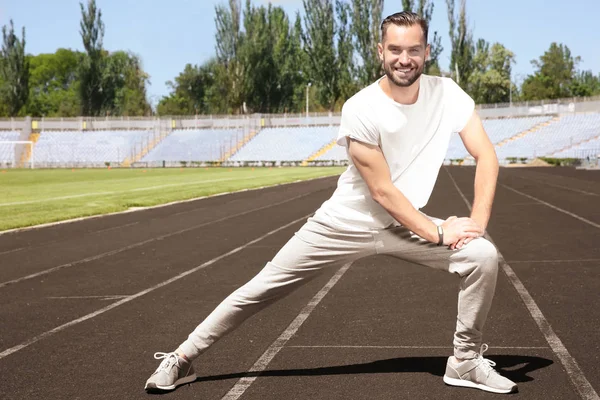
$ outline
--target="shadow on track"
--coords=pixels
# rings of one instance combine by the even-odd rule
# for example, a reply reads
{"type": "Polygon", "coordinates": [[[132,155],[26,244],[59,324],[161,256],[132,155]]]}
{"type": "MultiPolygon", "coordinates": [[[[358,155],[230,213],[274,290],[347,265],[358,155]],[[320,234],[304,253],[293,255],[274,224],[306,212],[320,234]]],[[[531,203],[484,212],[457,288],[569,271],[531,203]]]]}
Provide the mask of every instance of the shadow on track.
{"type": "MultiPolygon", "coordinates": [[[[401,357],[381,360],[365,363],[314,368],[277,370],[267,370],[260,372],[245,372],[217,375],[198,377],[195,382],[214,381],[247,377],[270,376],[310,376],[333,375],[368,374],[401,373],[407,372],[412,373],[427,373],[437,376],[443,376],[445,369],[447,357],[401,357]]],[[[545,358],[529,356],[511,355],[497,355],[489,358],[496,362],[496,369],[503,375],[516,382],[527,382],[535,379],[527,375],[536,370],[548,367],[553,361],[545,358]]]]}

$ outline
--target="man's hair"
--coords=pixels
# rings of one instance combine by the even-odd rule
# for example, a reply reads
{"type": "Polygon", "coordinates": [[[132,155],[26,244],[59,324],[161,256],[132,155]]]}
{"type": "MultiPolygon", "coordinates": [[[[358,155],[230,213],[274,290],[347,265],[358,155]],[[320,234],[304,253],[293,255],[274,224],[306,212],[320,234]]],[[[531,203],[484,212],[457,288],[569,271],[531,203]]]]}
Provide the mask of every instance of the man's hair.
{"type": "Polygon", "coordinates": [[[381,25],[381,40],[383,44],[388,26],[392,24],[398,26],[402,26],[409,27],[415,25],[419,25],[422,29],[425,41],[425,45],[427,45],[428,29],[428,24],[426,20],[415,13],[408,11],[402,11],[389,16],[384,19],[381,25]]]}

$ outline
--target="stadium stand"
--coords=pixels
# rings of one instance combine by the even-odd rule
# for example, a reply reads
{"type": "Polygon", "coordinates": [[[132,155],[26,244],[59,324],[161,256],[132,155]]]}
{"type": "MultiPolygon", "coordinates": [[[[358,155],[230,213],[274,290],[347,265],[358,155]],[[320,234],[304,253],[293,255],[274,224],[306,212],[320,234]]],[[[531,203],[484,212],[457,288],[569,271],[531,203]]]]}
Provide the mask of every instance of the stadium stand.
{"type": "Polygon", "coordinates": [[[0,165],[15,165],[15,157],[14,144],[1,143],[7,141],[15,141],[19,140],[19,133],[14,131],[0,131],[0,165]]]}
{"type": "Polygon", "coordinates": [[[578,144],[571,147],[555,153],[550,154],[549,156],[557,158],[584,158],[593,156],[597,158],[600,154],[600,131],[597,137],[591,139],[578,144]]]}
{"type": "MultiPolygon", "coordinates": [[[[34,147],[36,165],[42,167],[81,166],[102,166],[106,163],[127,167],[140,161],[156,166],[160,163],[167,166],[184,162],[225,162],[231,165],[242,165],[246,162],[300,162],[305,165],[314,162],[342,162],[347,159],[346,149],[333,143],[340,127],[336,125],[325,125],[254,128],[247,127],[229,128],[195,128],[170,130],[173,121],[169,121],[169,128],[158,136],[156,130],[108,130],[84,131],[76,130],[54,131],[42,131],[34,147]]],[[[560,158],[586,158],[600,147],[600,113],[588,113],[484,119],[483,124],[491,140],[495,145],[500,162],[505,163],[512,158],[531,159],[542,156],[560,158]]],[[[472,162],[458,134],[451,136],[446,159],[472,162]]],[[[14,151],[14,145],[0,143],[0,162],[4,165],[17,166],[14,151]]],[[[23,135],[9,129],[0,132],[0,142],[18,140],[23,135]]],[[[34,136],[38,138],[38,133],[31,133],[30,138],[34,136]]]]}
{"type": "Polygon", "coordinates": [[[306,159],[324,146],[331,142],[337,136],[338,126],[313,126],[306,127],[268,128],[264,129],[236,153],[229,161],[301,161],[306,159]]]}
{"type": "Polygon", "coordinates": [[[497,144],[514,136],[532,129],[541,124],[551,120],[551,116],[543,116],[539,117],[512,118],[496,119],[486,119],[482,121],[484,128],[488,134],[492,143],[497,144]]]}
{"type": "Polygon", "coordinates": [[[244,135],[243,131],[239,129],[235,130],[229,130],[196,129],[192,130],[175,130],[158,145],[140,160],[144,162],[168,161],[172,162],[187,161],[218,161],[233,143],[237,143],[244,135]]]}
{"type": "Polygon", "coordinates": [[[557,152],[565,150],[585,141],[600,135],[600,113],[594,114],[585,114],[567,115],[563,116],[557,121],[515,140],[509,142],[497,148],[498,159],[506,159],[507,157],[532,158],[551,155],[557,152]]]}
{"type": "Polygon", "coordinates": [[[42,131],[35,147],[35,156],[36,164],[41,167],[48,166],[60,166],[70,164],[89,166],[101,165],[107,162],[114,163],[119,163],[132,154],[134,146],[148,139],[152,135],[152,131],[135,131],[42,131]]]}
{"type": "Polygon", "coordinates": [[[330,149],[330,150],[316,158],[315,160],[320,161],[328,160],[337,161],[348,160],[346,148],[337,144],[330,149]]]}

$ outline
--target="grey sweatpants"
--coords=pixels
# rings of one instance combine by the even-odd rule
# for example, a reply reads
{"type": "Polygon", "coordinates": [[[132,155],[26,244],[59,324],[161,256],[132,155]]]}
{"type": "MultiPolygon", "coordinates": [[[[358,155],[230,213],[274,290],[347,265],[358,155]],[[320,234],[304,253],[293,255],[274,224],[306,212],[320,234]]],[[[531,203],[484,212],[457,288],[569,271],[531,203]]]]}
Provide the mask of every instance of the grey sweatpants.
{"type": "MultiPolygon", "coordinates": [[[[270,304],[282,298],[327,269],[338,267],[361,258],[377,254],[384,254],[422,265],[458,274],[461,280],[458,298],[458,314],[454,342],[454,355],[458,358],[474,358],[482,342],[482,331],[495,291],[498,267],[497,251],[493,244],[483,238],[474,239],[460,250],[451,250],[445,246],[438,246],[415,235],[404,227],[393,227],[378,231],[345,231],[325,225],[311,218],[255,277],[227,297],[189,336],[179,347],[190,360],[196,358],[215,342],[236,328],[246,319],[270,304]]],[[[430,217],[437,224],[444,222],[430,217]]]]}

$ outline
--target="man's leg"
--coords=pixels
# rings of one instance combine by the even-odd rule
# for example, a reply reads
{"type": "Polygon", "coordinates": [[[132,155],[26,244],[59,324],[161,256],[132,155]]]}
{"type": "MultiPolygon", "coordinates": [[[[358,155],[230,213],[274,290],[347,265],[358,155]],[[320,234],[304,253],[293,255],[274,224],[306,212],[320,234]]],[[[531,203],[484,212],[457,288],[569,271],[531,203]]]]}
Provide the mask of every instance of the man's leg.
{"type": "Polygon", "coordinates": [[[189,336],[179,347],[176,354],[169,359],[165,359],[157,371],[151,376],[146,385],[146,389],[170,390],[178,386],[177,381],[182,379],[180,371],[187,369],[191,362],[218,340],[239,326],[248,318],[267,306],[289,294],[316,276],[326,268],[337,267],[375,253],[372,232],[346,232],[333,229],[310,219],[300,230],[254,278],[235,291],[219,304],[216,308],[189,336]]]}
{"type": "MultiPolygon", "coordinates": [[[[515,384],[497,374],[490,366],[496,365],[482,357],[482,331],[493,300],[496,285],[498,269],[498,255],[495,246],[484,238],[474,239],[460,250],[452,250],[445,246],[438,246],[419,237],[402,226],[381,231],[375,235],[377,253],[390,255],[404,260],[457,274],[461,280],[458,298],[458,311],[456,329],[454,336],[454,357],[449,359],[448,368],[456,367],[459,372],[457,378],[461,386],[468,386],[501,393],[506,393],[517,389],[515,384]],[[474,378],[478,386],[469,385],[474,378]],[[460,363],[465,360],[472,360],[470,364],[460,363]],[[477,375],[471,379],[471,374],[477,375]],[[467,379],[466,383],[460,380],[467,379]]],[[[458,385],[457,381],[450,381],[445,378],[446,383],[458,385]]],[[[433,219],[437,223],[444,222],[433,219]]]]}

